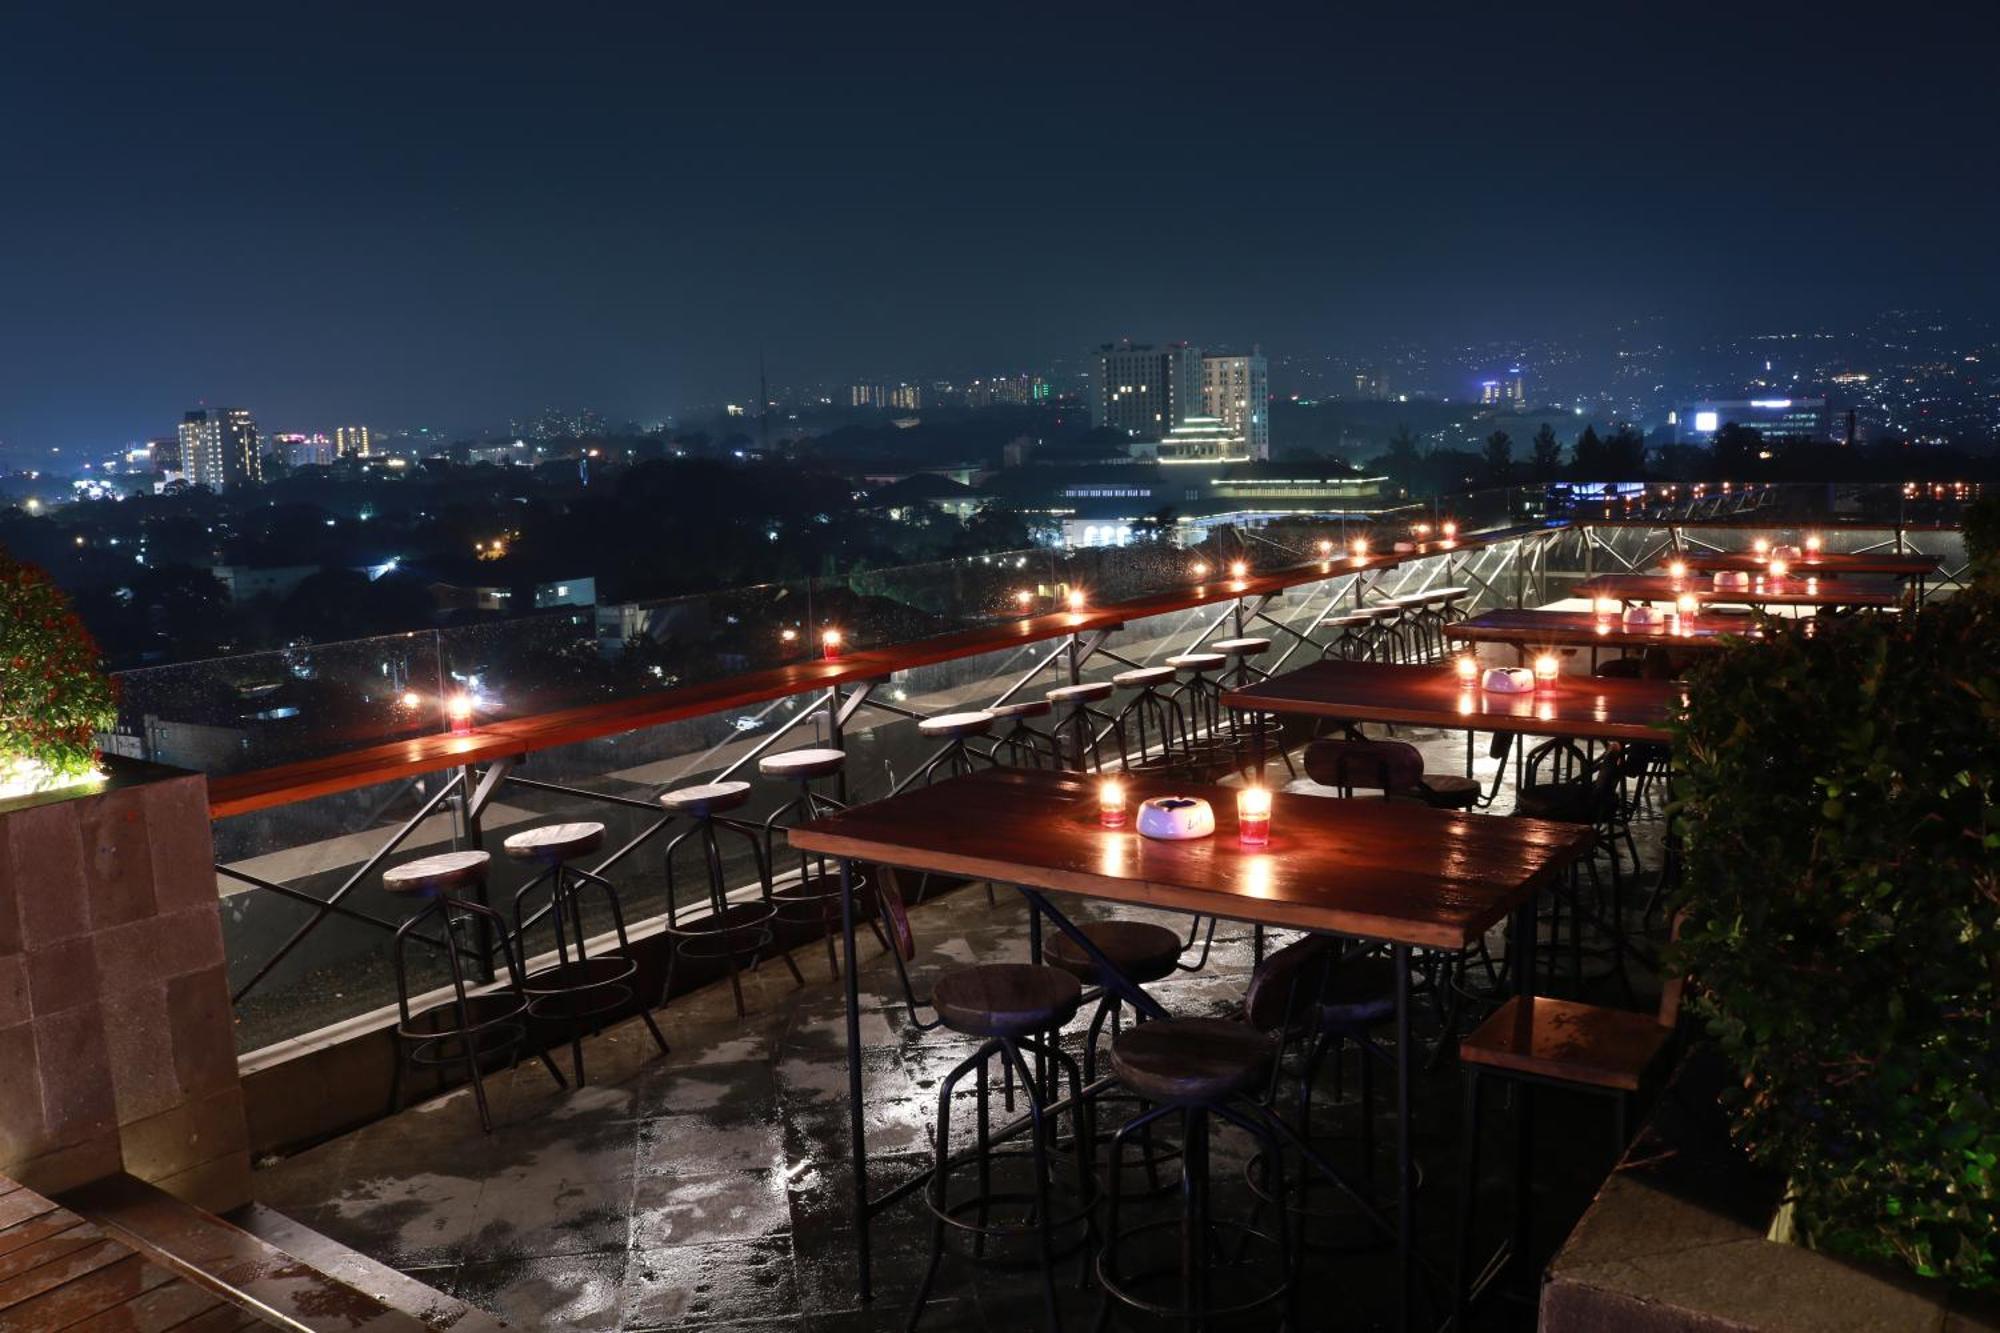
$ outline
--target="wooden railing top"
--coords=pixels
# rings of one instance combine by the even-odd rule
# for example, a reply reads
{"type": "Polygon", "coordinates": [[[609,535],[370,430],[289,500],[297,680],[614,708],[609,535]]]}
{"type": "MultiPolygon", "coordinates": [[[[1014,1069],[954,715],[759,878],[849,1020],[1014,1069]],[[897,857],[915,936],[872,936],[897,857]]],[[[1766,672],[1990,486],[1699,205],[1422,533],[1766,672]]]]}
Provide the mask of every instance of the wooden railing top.
{"type": "Polygon", "coordinates": [[[483,723],[468,735],[435,734],[364,746],[326,756],[210,779],[210,817],[219,819],[407,777],[541,751],[841,685],[883,679],[898,672],[1099,630],[1114,629],[1129,621],[1267,595],[1351,573],[1379,571],[1446,553],[1472,551],[1546,528],[1534,527],[1483,533],[1451,543],[1422,543],[1409,552],[1378,552],[1358,560],[1347,554],[1235,580],[1224,578],[1114,604],[1008,619],[882,648],[847,652],[835,659],[802,661],[627,698],[483,723]]]}

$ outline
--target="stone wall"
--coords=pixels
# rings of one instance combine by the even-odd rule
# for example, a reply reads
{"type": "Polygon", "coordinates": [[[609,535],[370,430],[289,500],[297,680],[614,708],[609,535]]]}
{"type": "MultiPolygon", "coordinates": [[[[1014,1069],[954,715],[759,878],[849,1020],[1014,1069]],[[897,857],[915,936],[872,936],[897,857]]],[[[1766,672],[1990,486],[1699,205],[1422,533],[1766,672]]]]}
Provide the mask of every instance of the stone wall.
{"type": "Polygon", "coordinates": [[[205,780],[198,775],[121,762],[103,789],[67,799],[40,797],[0,805],[0,1172],[49,1195],[123,1169],[211,1211],[233,1207],[250,1199],[247,1139],[217,903],[205,780]]]}

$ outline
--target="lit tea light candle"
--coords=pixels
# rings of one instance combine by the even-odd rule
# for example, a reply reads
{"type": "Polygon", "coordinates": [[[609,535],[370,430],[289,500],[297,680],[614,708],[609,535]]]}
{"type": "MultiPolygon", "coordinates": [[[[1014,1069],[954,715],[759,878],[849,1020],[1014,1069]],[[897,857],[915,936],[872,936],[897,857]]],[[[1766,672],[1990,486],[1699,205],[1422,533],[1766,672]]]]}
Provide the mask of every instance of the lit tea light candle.
{"type": "Polygon", "coordinates": [[[1099,821],[1102,826],[1108,828],[1124,828],[1129,816],[1127,794],[1123,782],[1108,780],[1100,784],[1098,791],[1099,821]]]}
{"type": "Polygon", "coordinates": [[[1232,563],[1230,567],[1230,574],[1232,579],[1241,580],[1245,578],[1248,572],[1247,563],[1239,560],[1232,563]]]}
{"type": "Polygon", "coordinates": [[[1206,562],[1196,562],[1192,568],[1192,575],[1198,581],[1205,579],[1209,571],[1206,562]]]}
{"type": "Polygon", "coordinates": [[[1272,803],[1270,790],[1255,786],[1242,789],[1237,796],[1239,839],[1244,846],[1267,846],[1270,838],[1272,803]]]}
{"type": "Polygon", "coordinates": [[[1427,523],[1418,523],[1413,526],[1413,533],[1420,541],[1428,538],[1431,532],[1431,525],[1427,523]]]}
{"type": "Polygon", "coordinates": [[[1358,561],[1366,558],[1369,550],[1369,544],[1367,539],[1358,537],[1351,542],[1350,547],[1353,558],[1358,561]]]}
{"type": "Polygon", "coordinates": [[[1677,582],[1684,579],[1688,571],[1688,567],[1685,561],[1677,559],[1670,562],[1668,569],[1670,577],[1677,582]]]}
{"type": "Polygon", "coordinates": [[[421,697],[414,691],[406,691],[400,698],[400,705],[404,710],[413,712],[417,710],[421,703],[421,697]]]}
{"type": "Polygon", "coordinates": [[[1554,654],[1544,654],[1536,658],[1534,665],[1534,674],[1538,688],[1552,688],[1560,673],[1560,660],[1554,654]]]}
{"type": "Polygon", "coordinates": [[[1692,594],[1684,593],[1677,600],[1677,611],[1682,620],[1692,619],[1695,615],[1699,606],[1698,599],[1692,594]]]}
{"type": "Polygon", "coordinates": [[[459,693],[452,696],[447,705],[447,714],[450,724],[451,735],[467,735],[472,731],[473,713],[473,702],[469,694],[459,693]]]}
{"type": "Polygon", "coordinates": [[[843,639],[841,631],[836,628],[828,628],[821,634],[821,641],[824,657],[829,660],[836,659],[841,655],[843,639]]]}
{"type": "Polygon", "coordinates": [[[1789,562],[1781,557],[1773,557],[1769,564],[1770,576],[1774,582],[1784,579],[1789,571],[1789,562]]]}
{"type": "Polygon", "coordinates": [[[1067,607],[1073,613],[1080,613],[1085,609],[1086,603],[1085,595],[1081,589],[1071,589],[1067,595],[1067,607]]]}
{"type": "Polygon", "coordinates": [[[1613,617],[1620,614],[1620,603],[1617,598],[1601,597],[1595,600],[1594,609],[1596,614],[1601,617],[1613,617]]]}
{"type": "Polygon", "coordinates": [[[1480,671],[1479,663],[1476,657],[1468,653],[1458,656],[1455,660],[1455,672],[1460,683],[1469,686],[1478,680],[1480,671]]]}
{"type": "Polygon", "coordinates": [[[1446,520],[1440,526],[1440,533],[1443,538],[1448,541],[1455,539],[1458,529],[1456,521],[1446,520]]]}
{"type": "Polygon", "coordinates": [[[1321,539],[1316,543],[1317,550],[1322,558],[1330,557],[1334,550],[1334,544],[1331,540],[1325,539],[1321,539]]]}
{"type": "Polygon", "coordinates": [[[1024,589],[1016,592],[1014,598],[1018,610],[1024,614],[1031,610],[1034,595],[1029,591],[1024,589]]]}
{"type": "Polygon", "coordinates": [[[1818,592],[1818,579],[1813,576],[1808,576],[1805,581],[1805,589],[1808,595],[1816,595],[1818,592]]]}
{"type": "Polygon", "coordinates": [[[1823,543],[1820,534],[1808,534],[1804,539],[1804,549],[1808,556],[1817,557],[1821,552],[1823,543]]]}
{"type": "Polygon", "coordinates": [[[1767,558],[1770,546],[1769,540],[1760,537],[1753,540],[1753,551],[1756,557],[1760,560],[1767,558]]]}

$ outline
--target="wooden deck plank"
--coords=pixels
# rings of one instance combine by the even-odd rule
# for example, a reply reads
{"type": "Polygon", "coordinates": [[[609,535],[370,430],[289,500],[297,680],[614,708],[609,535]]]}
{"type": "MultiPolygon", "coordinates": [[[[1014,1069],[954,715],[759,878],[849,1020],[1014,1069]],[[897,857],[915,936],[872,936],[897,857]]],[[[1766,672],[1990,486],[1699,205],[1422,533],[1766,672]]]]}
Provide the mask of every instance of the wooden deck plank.
{"type": "Polygon", "coordinates": [[[113,1262],[94,1269],[1,1313],[0,1322],[5,1328],[67,1330],[81,1320],[94,1317],[157,1288],[168,1287],[180,1281],[174,1275],[128,1251],[113,1262]]]}

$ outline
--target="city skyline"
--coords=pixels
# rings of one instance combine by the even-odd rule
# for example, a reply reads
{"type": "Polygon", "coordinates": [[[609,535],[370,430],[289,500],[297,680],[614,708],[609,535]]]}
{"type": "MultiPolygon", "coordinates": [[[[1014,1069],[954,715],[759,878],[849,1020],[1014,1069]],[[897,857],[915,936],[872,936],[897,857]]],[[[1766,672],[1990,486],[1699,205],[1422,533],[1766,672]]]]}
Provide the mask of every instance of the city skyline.
{"type": "MultiPolygon", "coordinates": [[[[76,447],[155,436],[194,399],[250,403],[271,423],[430,422],[448,430],[551,402],[587,402],[638,420],[754,394],[759,355],[794,383],[893,372],[915,378],[1071,361],[1115,337],[1305,355],[1372,341],[1585,338],[1644,315],[1684,331],[1803,327],[1897,304],[1980,310],[2000,281],[1983,257],[1996,215],[1994,182],[1968,169],[1993,115],[1979,47],[1928,14],[1903,14],[1858,44],[1835,26],[1732,13],[1726,25],[1568,5],[1516,12],[1503,24],[1376,14],[1276,11],[1224,38],[1170,43],[1135,63],[1114,16],[1039,11],[1014,24],[925,10],[603,13],[561,26],[501,5],[470,32],[447,12],[133,9],[93,23],[55,8],[0,20],[23,69],[0,94],[14,133],[0,158],[17,191],[0,339],[0,442],[76,447]],[[1036,71],[1036,97],[1018,96],[1021,70],[1036,71]]],[[[1198,10],[1157,14],[1194,32],[1198,10]]]]}

